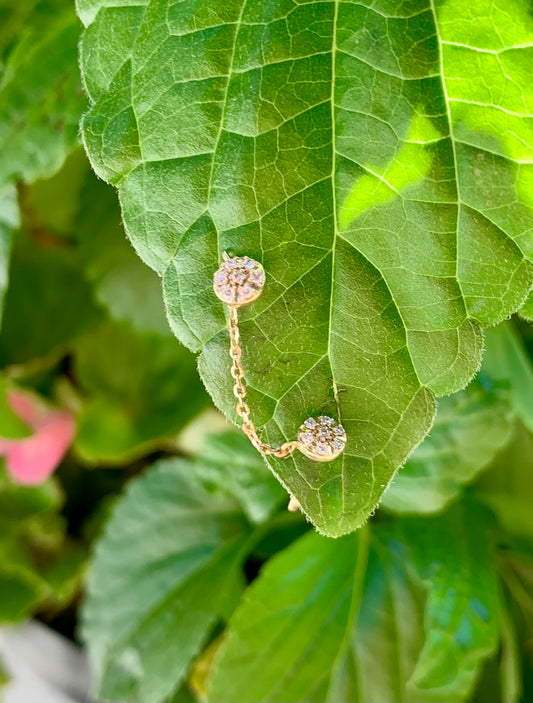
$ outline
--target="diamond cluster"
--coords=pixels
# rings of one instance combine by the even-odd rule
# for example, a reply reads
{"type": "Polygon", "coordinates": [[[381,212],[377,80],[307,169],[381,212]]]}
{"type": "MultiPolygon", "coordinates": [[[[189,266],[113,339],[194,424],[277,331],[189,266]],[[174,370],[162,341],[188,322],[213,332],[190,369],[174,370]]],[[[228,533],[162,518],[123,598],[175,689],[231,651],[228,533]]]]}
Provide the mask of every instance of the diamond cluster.
{"type": "Polygon", "coordinates": [[[219,299],[229,305],[238,306],[252,302],[258,298],[262,291],[265,283],[265,274],[262,264],[246,256],[229,258],[224,261],[214,275],[213,284],[214,290],[219,299]]]}
{"type": "Polygon", "coordinates": [[[301,426],[299,430],[298,438],[300,450],[306,455],[314,460],[327,461],[334,459],[344,450],[346,442],[346,433],[342,425],[332,418],[327,416],[320,416],[316,418],[308,418],[301,426]]]}

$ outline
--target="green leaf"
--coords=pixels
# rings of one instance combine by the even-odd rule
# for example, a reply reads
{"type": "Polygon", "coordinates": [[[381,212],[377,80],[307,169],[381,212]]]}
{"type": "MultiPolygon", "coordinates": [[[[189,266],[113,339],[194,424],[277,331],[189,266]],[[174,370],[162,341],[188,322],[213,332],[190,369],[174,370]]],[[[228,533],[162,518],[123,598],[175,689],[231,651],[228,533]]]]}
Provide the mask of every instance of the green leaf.
{"type": "Polygon", "coordinates": [[[520,339],[510,323],[486,330],[486,350],[484,367],[493,379],[505,382],[510,386],[514,405],[517,415],[528,429],[533,433],[533,365],[528,356],[520,339]]]}
{"type": "Polygon", "coordinates": [[[14,184],[4,184],[0,183],[0,316],[2,312],[5,292],[7,288],[8,278],[9,261],[11,249],[11,232],[19,226],[19,214],[17,202],[17,193],[14,184]]]}
{"type": "MultiPolygon", "coordinates": [[[[0,473],[0,622],[13,621],[27,617],[37,611],[42,604],[54,599],[53,584],[45,575],[52,565],[63,557],[65,522],[57,515],[63,504],[63,496],[58,484],[52,478],[38,486],[31,487],[15,485],[3,469],[0,473]]],[[[65,596],[63,603],[69,601],[65,596]]]]}
{"type": "Polygon", "coordinates": [[[502,622],[502,648],[500,666],[502,686],[502,700],[509,703],[519,703],[522,691],[522,676],[519,647],[517,639],[517,634],[512,620],[509,613],[505,610],[502,622]]]}
{"type": "Polygon", "coordinates": [[[405,534],[417,569],[429,592],[425,616],[425,625],[428,633],[411,680],[421,689],[453,686],[444,700],[454,700],[455,686],[460,691],[470,691],[478,675],[481,662],[497,649],[500,626],[500,607],[499,586],[495,571],[490,532],[491,521],[485,511],[473,503],[462,503],[447,512],[444,516],[430,520],[413,520],[404,522],[405,534]]]}
{"type": "Polygon", "coordinates": [[[15,622],[28,617],[37,604],[44,599],[47,594],[46,585],[32,570],[8,566],[0,570],[0,623],[15,622]]]}
{"type": "Polygon", "coordinates": [[[236,498],[250,521],[259,524],[265,521],[284,500],[288,500],[287,494],[268,470],[263,460],[244,435],[232,431],[217,435],[207,435],[198,463],[197,471],[202,478],[212,482],[236,498]]]}
{"type": "Polygon", "coordinates": [[[513,440],[495,460],[488,470],[483,474],[475,487],[476,496],[487,504],[496,515],[504,530],[512,534],[524,535],[533,539],[533,517],[531,507],[533,503],[533,484],[532,480],[533,460],[533,435],[526,430],[522,425],[517,424],[513,440]]]}
{"type": "MultiPolygon", "coordinates": [[[[78,142],[78,122],[86,104],[81,88],[76,59],[79,32],[78,23],[71,4],[68,0],[49,0],[42,2],[31,0],[16,2],[5,0],[0,8],[0,280],[0,312],[7,284],[12,231],[20,225],[15,183],[19,181],[30,182],[50,175],[59,169],[66,156],[78,142]]],[[[61,210],[56,201],[55,208],[61,210]]]]}
{"type": "Polygon", "coordinates": [[[30,182],[38,178],[51,175],[58,170],[67,154],[78,141],[78,122],[86,103],[81,89],[76,60],[79,27],[71,3],[66,0],[49,0],[42,2],[23,1],[9,9],[7,21],[12,20],[11,35],[3,38],[8,47],[0,45],[0,50],[4,49],[2,70],[0,78],[0,184],[16,180],[30,182]]]}
{"type": "Polygon", "coordinates": [[[198,353],[200,372],[218,407],[236,421],[228,362],[224,310],[211,291],[211,278],[224,249],[260,259],[268,272],[265,294],[242,318],[244,361],[254,418],[264,438],[274,444],[295,436],[304,418],[322,412],[340,417],[349,435],[346,451],[336,462],[318,465],[298,455],[284,461],[270,459],[271,467],[321,532],[336,537],[365,523],[397,469],[429,430],[434,416],[434,397],[463,388],[479,366],[482,343],[480,326],[495,324],[520,307],[532,285],[531,143],[526,104],[533,96],[528,69],[533,20],[521,0],[496,0],[407,3],[335,2],[245,1],[121,3],[112,7],[102,0],[80,0],[78,10],[86,28],[81,43],[81,65],[92,106],[82,121],[83,138],[95,172],[118,187],[126,229],[141,258],[162,276],[169,320],[178,338],[198,353]]]}
{"type": "Polygon", "coordinates": [[[531,322],[533,322],[533,289],[529,295],[519,312],[522,317],[531,322]]]}
{"type": "Polygon", "coordinates": [[[484,376],[470,384],[467,389],[440,401],[435,423],[429,435],[418,448],[399,472],[383,497],[382,505],[391,510],[402,513],[430,513],[439,511],[460,493],[463,485],[473,480],[480,471],[490,464],[496,455],[511,439],[514,428],[513,411],[509,401],[509,394],[503,390],[486,388],[490,380],[484,376]]]}
{"type": "Polygon", "coordinates": [[[367,545],[367,532],[332,542],[311,532],[269,562],[253,584],[231,620],[229,630],[212,668],[209,701],[263,701],[288,703],[292,701],[334,701],[372,703],[407,701],[424,703],[466,700],[483,660],[494,651],[497,643],[499,605],[497,583],[486,533],[488,523],[480,517],[471,538],[465,530],[465,513],[454,512],[444,520],[405,520],[405,528],[377,527],[367,545]],[[414,570],[421,576],[428,596],[424,606],[424,589],[414,570]]]}
{"type": "Polygon", "coordinates": [[[63,503],[63,495],[58,483],[51,478],[38,486],[22,486],[15,484],[2,467],[0,474],[0,519],[7,524],[28,519],[37,515],[45,514],[59,510],[63,503]]]}
{"type": "Polygon", "coordinates": [[[74,359],[74,367],[76,378],[87,397],[80,415],[75,447],[87,461],[124,462],[175,436],[179,430],[205,406],[207,397],[197,376],[193,356],[172,337],[151,333],[138,333],[125,323],[106,322],[78,342],[74,359]]]}
{"type": "Polygon", "coordinates": [[[8,391],[12,388],[12,384],[7,379],[0,377],[0,438],[7,439],[19,439],[30,436],[32,432],[26,423],[21,420],[11,407],[8,400],[8,391]]]}
{"type": "Polygon", "coordinates": [[[80,245],[80,254],[84,262],[88,276],[93,283],[98,301],[107,308],[111,317],[116,320],[128,322],[137,330],[171,335],[163,304],[160,278],[139,260],[125,234],[114,190],[99,180],[91,173],[87,162],[88,173],[81,194],[82,206],[79,213],[75,233],[80,245]]]}
{"type": "Polygon", "coordinates": [[[64,608],[71,602],[74,597],[81,589],[83,585],[83,579],[87,562],[87,550],[80,545],[70,545],[49,565],[43,571],[42,575],[50,591],[48,598],[54,607],[64,608]]]}
{"type": "Polygon", "coordinates": [[[83,633],[96,674],[98,698],[117,701],[132,700],[144,703],[162,703],[177,689],[192,659],[198,652],[225,606],[228,596],[233,590],[244,546],[250,531],[236,503],[226,495],[201,482],[190,463],[176,459],[160,462],[139,479],[131,483],[125,496],[117,505],[96,548],[88,585],[88,597],[84,612],[83,633]]]}
{"type": "Polygon", "coordinates": [[[64,239],[51,239],[39,232],[21,231],[16,238],[11,265],[11,282],[5,300],[4,318],[0,336],[0,365],[19,364],[41,357],[60,354],[73,345],[75,339],[92,327],[102,316],[94,300],[93,292],[84,274],[78,252],[64,239]]]}
{"type": "Polygon", "coordinates": [[[346,633],[346,623],[349,619],[354,587],[354,577],[358,562],[362,577],[366,567],[366,547],[359,548],[361,537],[352,536],[336,541],[326,539],[314,533],[308,533],[268,563],[261,574],[249,589],[246,597],[230,622],[230,630],[215,661],[209,696],[209,701],[285,701],[310,701],[323,700],[328,677],[346,633]]]}

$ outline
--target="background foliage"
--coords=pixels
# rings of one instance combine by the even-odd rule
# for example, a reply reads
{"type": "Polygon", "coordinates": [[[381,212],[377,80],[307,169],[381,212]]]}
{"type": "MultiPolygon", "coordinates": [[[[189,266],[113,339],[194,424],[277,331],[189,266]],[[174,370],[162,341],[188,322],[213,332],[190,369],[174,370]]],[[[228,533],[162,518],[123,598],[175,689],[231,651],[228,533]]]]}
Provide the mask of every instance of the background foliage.
{"type": "Polygon", "coordinates": [[[7,457],[0,473],[0,621],[36,616],[88,647],[99,700],[157,703],[164,701],[521,702],[533,699],[533,334],[531,326],[531,54],[533,19],[522,0],[458,2],[226,2],[79,3],[80,24],[69,0],[0,2],[0,285],[4,302],[0,338],[0,451],[7,457]],[[243,436],[225,423],[200,382],[193,352],[200,352],[200,373],[218,408],[233,418],[223,311],[208,289],[223,247],[262,258],[270,275],[266,293],[242,324],[251,401],[263,434],[272,441],[293,436],[303,416],[324,410],[339,414],[352,440],[344,459],[319,469],[302,459],[270,466],[296,496],[319,531],[339,539],[319,535],[302,515],[286,512],[287,494],[243,436]],[[20,485],[9,461],[9,447],[26,447],[34,432],[9,400],[16,391],[29,391],[76,418],[76,436],[55,474],[37,486],[20,485]],[[372,518],[361,529],[397,469],[405,460],[372,518]]]}

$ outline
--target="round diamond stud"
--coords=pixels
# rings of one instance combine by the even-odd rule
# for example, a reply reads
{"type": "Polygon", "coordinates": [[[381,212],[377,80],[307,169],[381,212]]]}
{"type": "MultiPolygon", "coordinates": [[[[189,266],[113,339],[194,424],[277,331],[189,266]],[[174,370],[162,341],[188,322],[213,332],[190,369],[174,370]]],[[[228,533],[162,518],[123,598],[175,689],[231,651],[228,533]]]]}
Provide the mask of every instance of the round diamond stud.
{"type": "Polygon", "coordinates": [[[320,416],[316,418],[309,418],[300,426],[298,437],[298,449],[306,456],[316,461],[331,461],[340,455],[344,449],[347,440],[345,431],[341,424],[332,418],[327,416],[320,416]]]}
{"type": "Polygon", "coordinates": [[[261,295],[265,282],[265,274],[263,266],[259,262],[249,257],[236,257],[226,258],[214,275],[213,286],[215,293],[220,300],[229,305],[237,307],[254,302],[261,295]]]}

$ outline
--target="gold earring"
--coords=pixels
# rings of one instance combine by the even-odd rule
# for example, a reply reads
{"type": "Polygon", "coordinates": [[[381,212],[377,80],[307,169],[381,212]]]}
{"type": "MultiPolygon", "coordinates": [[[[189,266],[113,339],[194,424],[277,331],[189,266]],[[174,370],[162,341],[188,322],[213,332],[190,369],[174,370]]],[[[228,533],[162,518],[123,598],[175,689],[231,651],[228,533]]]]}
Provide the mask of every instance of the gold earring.
{"type": "Polygon", "coordinates": [[[241,363],[242,353],[239,328],[238,308],[253,302],[260,296],[264,288],[266,276],[262,264],[249,257],[230,257],[224,251],[222,264],[214,274],[213,283],[214,291],[218,298],[229,307],[230,356],[232,361],[231,374],[234,381],[233,393],[237,399],[236,411],[242,422],[242,429],[253,445],[262,455],[286,458],[297,449],[308,458],[317,461],[331,461],[340,455],[344,449],[347,440],[345,431],[341,424],[329,416],[310,417],[300,426],[297,440],[287,442],[278,447],[273,447],[261,440],[251,419],[251,412],[246,400],[246,386],[244,380],[244,370],[241,363]]]}

